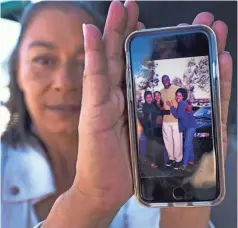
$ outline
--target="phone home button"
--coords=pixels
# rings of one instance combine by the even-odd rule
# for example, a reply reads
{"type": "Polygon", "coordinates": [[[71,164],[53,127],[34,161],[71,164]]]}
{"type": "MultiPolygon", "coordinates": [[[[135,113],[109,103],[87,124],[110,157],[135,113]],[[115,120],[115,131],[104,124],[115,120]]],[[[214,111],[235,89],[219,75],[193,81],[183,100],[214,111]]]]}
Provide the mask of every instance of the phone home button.
{"type": "Polygon", "coordinates": [[[183,188],[179,187],[175,188],[174,188],[172,192],[172,194],[174,198],[174,199],[179,200],[181,200],[185,198],[185,190],[183,188]]]}

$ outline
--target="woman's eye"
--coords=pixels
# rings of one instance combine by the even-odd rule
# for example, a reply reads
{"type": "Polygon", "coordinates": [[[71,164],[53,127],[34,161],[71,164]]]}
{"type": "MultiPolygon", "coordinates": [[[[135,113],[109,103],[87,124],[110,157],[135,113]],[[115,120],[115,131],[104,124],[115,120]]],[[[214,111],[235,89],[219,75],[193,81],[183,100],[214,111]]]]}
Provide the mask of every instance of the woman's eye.
{"type": "Polygon", "coordinates": [[[57,62],[55,58],[50,57],[46,56],[40,56],[35,58],[34,57],[33,62],[38,64],[42,66],[48,67],[52,67],[56,65],[56,61],[57,62]]]}

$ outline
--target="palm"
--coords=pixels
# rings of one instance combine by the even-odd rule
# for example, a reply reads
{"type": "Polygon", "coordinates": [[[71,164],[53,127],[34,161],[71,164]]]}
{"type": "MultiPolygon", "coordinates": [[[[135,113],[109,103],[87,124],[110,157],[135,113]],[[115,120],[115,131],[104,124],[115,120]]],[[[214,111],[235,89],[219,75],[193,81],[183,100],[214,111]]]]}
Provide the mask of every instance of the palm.
{"type": "Polygon", "coordinates": [[[86,54],[85,61],[85,74],[83,88],[82,110],[81,112],[79,128],[79,158],[77,164],[77,168],[76,183],[84,183],[83,187],[80,186],[80,191],[87,195],[89,191],[92,197],[99,198],[106,192],[109,202],[116,198],[118,202],[124,203],[132,193],[132,182],[129,158],[129,149],[128,132],[125,115],[125,99],[121,88],[125,75],[125,68],[123,54],[123,47],[126,36],[136,28],[138,17],[138,9],[135,2],[127,2],[126,8],[119,2],[113,2],[110,8],[102,41],[100,32],[94,25],[88,25],[85,34],[85,50],[86,54]],[[84,153],[85,148],[87,148],[88,153],[84,153]],[[84,138],[81,142],[80,138],[84,138]]]}

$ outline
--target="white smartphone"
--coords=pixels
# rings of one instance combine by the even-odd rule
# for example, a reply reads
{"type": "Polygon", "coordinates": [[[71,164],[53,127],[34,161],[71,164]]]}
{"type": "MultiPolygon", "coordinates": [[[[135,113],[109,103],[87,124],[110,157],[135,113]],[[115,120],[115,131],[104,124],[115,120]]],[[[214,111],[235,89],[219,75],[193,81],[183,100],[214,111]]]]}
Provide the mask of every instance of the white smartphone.
{"type": "Polygon", "coordinates": [[[139,202],[148,207],[203,206],[209,206],[218,204],[223,200],[225,193],[224,164],[222,141],[219,72],[216,37],[212,29],[203,25],[193,25],[189,26],[172,27],[156,29],[146,29],[132,33],[127,39],[125,45],[127,68],[127,92],[130,140],[135,192],[139,202]]]}

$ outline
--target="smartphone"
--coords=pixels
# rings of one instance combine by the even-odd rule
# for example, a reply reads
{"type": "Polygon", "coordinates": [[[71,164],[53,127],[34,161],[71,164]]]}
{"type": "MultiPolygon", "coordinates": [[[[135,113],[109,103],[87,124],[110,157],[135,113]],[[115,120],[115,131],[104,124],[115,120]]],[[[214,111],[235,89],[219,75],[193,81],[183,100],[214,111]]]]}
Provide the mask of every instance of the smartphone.
{"type": "Polygon", "coordinates": [[[216,205],[223,200],[225,193],[224,160],[222,142],[219,72],[216,36],[210,28],[204,25],[185,26],[143,30],[132,33],[126,40],[125,47],[127,66],[127,93],[130,141],[135,193],[140,203],[148,207],[158,207],[209,206],[216,205]]]}

